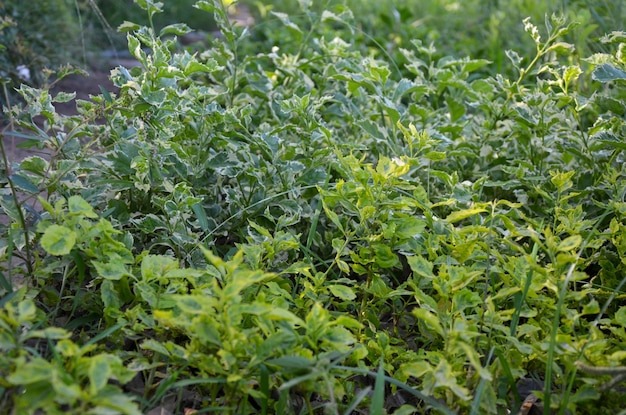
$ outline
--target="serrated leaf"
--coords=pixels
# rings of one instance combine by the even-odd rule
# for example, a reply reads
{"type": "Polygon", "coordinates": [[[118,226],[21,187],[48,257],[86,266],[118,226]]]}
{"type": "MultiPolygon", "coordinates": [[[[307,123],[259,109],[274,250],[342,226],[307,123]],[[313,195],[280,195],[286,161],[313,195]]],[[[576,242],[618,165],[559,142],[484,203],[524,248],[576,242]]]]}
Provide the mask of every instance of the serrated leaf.
{"type": "Polygon", "coordinates": [[[41,238],[41,247],[47,252],[52,255],[60,255],[60,256],[69,254],[76,242],[77,236],[75,232],[68,228],[60,225],[53,224],[47,228],[41,238]]]}

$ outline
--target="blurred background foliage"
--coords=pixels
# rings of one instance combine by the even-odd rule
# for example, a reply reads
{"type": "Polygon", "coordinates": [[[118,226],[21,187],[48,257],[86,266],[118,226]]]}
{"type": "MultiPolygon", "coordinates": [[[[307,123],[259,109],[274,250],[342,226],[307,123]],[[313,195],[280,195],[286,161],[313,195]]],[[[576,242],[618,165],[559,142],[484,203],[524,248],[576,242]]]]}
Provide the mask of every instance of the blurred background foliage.
{"type": "MultiPolygon", "coordinates": [[[[353,11],[353,29],[362,34],[362,47],[371,49],[372,54],[385,53],[396,59],[395,51],[409,45],[412,40],[418,39],[426,46],[432,43],[436,46],[436,58],[447,55],[489,59],[493,64],[488,68],[495,73],[506,73],[512,69],[505,55],[507,49],[514,49],[522,56],[532,56],[534,45],[524,32],[522,20],[529,15],[534,22],[539,22],[552,13],[565,14],[568,19],[581,23],[568,41],[576,46],[579,56],[588,56],[599,47],[598,38],[613,30],[623,30],[623,23],[626,16],[626,0],[389,0],[383,1],[361,0],[277,0],[273,1],[249,0],[238,2],[249,9],[257,22],[250,33],[262,44],[272,42],[272,25],[279,22],[274,12],[288,13],[293,20],[306,19],[303,8],[308,7],[317,10],[353,11]]],[[[0,0],[0,76],[4,81],[21,82],[17,68],[23,65],[29,69],[31,76],[28,82],[36,85],[43,80],[42,70],[69,63],[87,68],[99,51],[115,49],[122,52],[125,48],[125,37],[115,31],[124,20],[146,25],[148,16],[131,0],[0,0]]],[[[192,7],[196,0],[163,0],[165,12],[154,16],[156,29],[171,23],[185,22],[193,29],[210,34],[216,28],[211,16],[192,7]]]]}

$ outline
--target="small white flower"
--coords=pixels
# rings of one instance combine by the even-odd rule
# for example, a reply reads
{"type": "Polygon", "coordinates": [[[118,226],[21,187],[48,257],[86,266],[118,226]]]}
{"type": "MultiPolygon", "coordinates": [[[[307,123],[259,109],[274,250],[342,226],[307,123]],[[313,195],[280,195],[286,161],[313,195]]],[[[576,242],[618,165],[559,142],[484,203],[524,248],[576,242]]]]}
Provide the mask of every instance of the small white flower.
{"type": "Polygon", "coordinates": [[[24,65],[20,65],[16,67],[18,74],[19,79],[26,82],[31,80],[31,76],[30,71],[28,67],[24,65]]]}

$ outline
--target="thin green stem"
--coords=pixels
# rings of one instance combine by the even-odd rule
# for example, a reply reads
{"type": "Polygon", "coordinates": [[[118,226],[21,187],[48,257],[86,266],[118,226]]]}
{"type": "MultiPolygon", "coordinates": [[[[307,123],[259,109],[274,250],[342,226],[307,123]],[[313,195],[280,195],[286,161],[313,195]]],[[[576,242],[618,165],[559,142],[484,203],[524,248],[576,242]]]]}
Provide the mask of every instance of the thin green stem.
{"type": "MultiPolygon", "coordinates": [[[[28,274],[32,275],[33,271],[32,264],[33,255],[31,251],[29,232],[28,226],[19,199],[17,190],[13,181],[11,178],[11,168],[4,143],[4,134],[0,134],[0,151],[5,168],[7,180],[11,191],[11,195],[14,201],[24,235],[25,250],[26,256],[26,265],[28,274]]],[[[3,83],[3,91],[8,108],[10,101],[6,83],[3,83]]],[[[9,123],[7,127],[13,131],[15,123],[12,115],[9,115],[9,123]]],[[[11,279],[11,268],[9,265],[9,279],[11,279]]]]}

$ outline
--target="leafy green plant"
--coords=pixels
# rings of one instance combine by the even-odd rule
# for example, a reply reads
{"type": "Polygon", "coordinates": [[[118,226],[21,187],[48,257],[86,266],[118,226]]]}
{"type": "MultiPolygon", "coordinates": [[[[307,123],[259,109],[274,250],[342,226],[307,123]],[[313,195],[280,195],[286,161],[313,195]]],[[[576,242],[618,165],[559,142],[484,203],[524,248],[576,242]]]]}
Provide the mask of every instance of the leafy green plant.
{"type": "MultiPolygon", "coordinates": [[[[299,1],[296,17],[274,10],[274,18],[248,31],[230,24],[227,7],[220,1],[197,1],[194,7],[211,15],[224,34],[203,52],[185,48],[176,39],[190,29],[183,23],[157,28],[152,20],[162,12],[161,3],[140,1],[150,25],[122,24],[138,68],[117,67],[110,76],[118,89],[78,103],[78,116],[58,115],[53,104],[71,97],[22,85],[19,91],[28,105],[10,107],[7,113],[29,145],[50,149],[50,157],[31,157],[4,168],[2,207],[11,219],[4,257],[19,258],[24,265],[2,280],[2,339],[3,403],[30,412],[44,405],[96,412],[107,396],[123,396],[131,411],[164,407],[232,413],[504,413],[528,404],[545,413],[583,412],[592,407],[615,412],[623,398],[624,286],[623,126],[624,33],[613,32],[604,37],[603,53],[589,56],[582,67],[568,39],[576,25],[559,16],[548,17],[541,29],[528,18],[521,25],[533,48],[503,52],[512,70],[492,75],[494,62],[416,41],[381,47],[393,33],[386,28],[362,44],[367,28],[346,6],[299,1]],[[31,407],[20,397],[34,386],[60,389],[31,407]],[[46,374],[32,383],[18,374],[36,370],[46,374]]],[[[400,31],[414,32],[401,18],[400,31]]]]}

